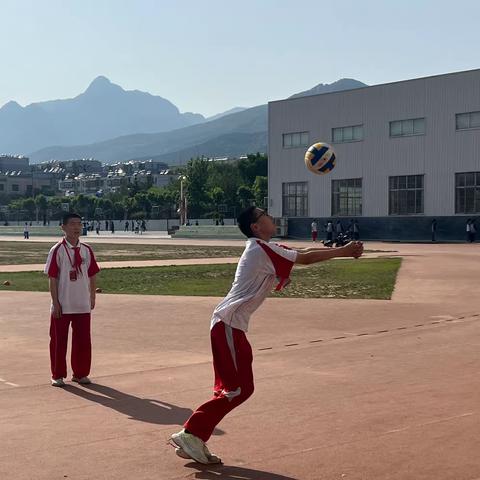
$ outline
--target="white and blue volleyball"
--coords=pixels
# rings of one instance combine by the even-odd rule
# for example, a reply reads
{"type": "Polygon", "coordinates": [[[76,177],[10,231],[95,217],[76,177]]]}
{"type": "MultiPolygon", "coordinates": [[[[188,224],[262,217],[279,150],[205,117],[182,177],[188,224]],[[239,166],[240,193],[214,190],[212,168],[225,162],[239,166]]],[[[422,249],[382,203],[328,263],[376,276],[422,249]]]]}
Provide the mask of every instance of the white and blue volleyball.
{"type": "Polygon", "coordinates": [[[320,142],[314,144],[307,149],[305,156],[305,163],[307,168],[312,172],[316,174],[323,175],[332,171],[335,166],[336,156],[332,147],[326,143],[320,142]]]}

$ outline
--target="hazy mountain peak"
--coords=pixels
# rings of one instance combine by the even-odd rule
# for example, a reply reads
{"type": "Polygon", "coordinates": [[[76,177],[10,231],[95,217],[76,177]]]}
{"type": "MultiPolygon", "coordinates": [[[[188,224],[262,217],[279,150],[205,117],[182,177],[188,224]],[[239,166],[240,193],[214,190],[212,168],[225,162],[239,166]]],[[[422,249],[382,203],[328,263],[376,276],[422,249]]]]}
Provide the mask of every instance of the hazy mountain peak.
{"type": "Polygon", "coordinates": [[[104,94],[108,92],[124,92],[123,88],[111,82],[107,77],[103,76],[98,76],[92,81],[84,93],[89,94],[104,94]]]}
{"type": "Polygon", "coordinates": [[[11,112],[20,111],[22,110],[22,106],[20,105],[15,101],[8,101],[2,108],[1,106],[0,110],[2,110],[5,112],[11,112]]]}

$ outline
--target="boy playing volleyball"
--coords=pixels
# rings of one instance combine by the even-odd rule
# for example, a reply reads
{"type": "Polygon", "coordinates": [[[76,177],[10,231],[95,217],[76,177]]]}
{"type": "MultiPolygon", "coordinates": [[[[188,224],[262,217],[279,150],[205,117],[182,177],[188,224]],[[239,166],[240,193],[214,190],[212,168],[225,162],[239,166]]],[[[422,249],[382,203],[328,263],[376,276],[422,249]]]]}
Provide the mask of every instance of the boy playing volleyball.
{"type": "Polygon", "coordinates": [[[220,463],[220,458],[210,453],[206,444],[216,426],[224,416],[251,396],[254,390],[252,366],[253,357],[251,347],[246,337],[250,316],[263,302],[277,280],[276,291],[288,285],[291,269],[295,263],[307,265],[337,257],[360,257],[363,252],[363,245],[359,242],[352,242],[341,248],[313,248],[294,250],[269,241],[275,234],[276,228],[272,218],[265,211],[252,206],[239,215],[238,224],[241,231],[248,237],[245,250],[240,258],[231,290],[214,310],[211,322],[211,340],[215,378],[213,392],[213,398],[197,408],[184,425],[184,429],[170,437],[178,455],[183,458],[190,458],[203,464],[220,463]]]}

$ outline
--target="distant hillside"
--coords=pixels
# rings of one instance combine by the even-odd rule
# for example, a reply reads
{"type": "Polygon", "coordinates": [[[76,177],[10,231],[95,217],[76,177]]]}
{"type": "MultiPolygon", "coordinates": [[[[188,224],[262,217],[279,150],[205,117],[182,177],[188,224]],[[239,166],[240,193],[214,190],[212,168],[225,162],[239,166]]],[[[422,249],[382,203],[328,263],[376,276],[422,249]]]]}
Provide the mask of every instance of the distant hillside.
{"type": "MultiPolygon", "coordinates": [[[[266,139],[267,125],[267,105],[262,105],[214,120],[169,132],[154,134],[142,134],[125,136],[106,141],[84,146],[64,147],[50,147],[31,154],[30,157],[33,162],[45,161],[53,158],[61,159],[93,157],[104,162],[111,162],[144,157],[156,157],[175,153],[179,163],[185,163],[189,158],[188,153],[203,144],[211,145],[212,150],[208,151],[202,146],[202,153],[207,156],[221,156],[214,147],[216,138],[220,144],[224,142],[220,139],[228,134],[231,141],[237,145],[234,150],[242,154],[251,152],[238,146],[238,141],[234,139],[235,134],[262,134],[266,139]],[[185,152],[182,156],[180,152],[185,152]]],[[[266,151],[266,140],[263,147],[262,151],[266,151]]],[[[244,148],[251,148],[248,141],[244,148]]]]}
{"type": "MultiPolygon", "coordinates": [[[[167,132],[148,134],[140,134],[123,136],[109,140],[90,144],[67,147],[58,146],[45,148],[30,154],[31,161],[38,162],[48,160],[53,158],[58,159],[93,157],[104,162],[110,162],[148,157],[157,158],[171,164],[185,164],[192,156],[203,155],[210,157],[217,157],[239,155],[266,151],[267,145],[267,105],[261,105],[234,113],[227,114],[205,122],[167,132]]],[[[353,79],[343,79],[328,85],[320,84],[313,88],[290,97],[305,96],[362,87],[366,85],[353,79]]]]}
{"type": "Polygon", "coordinates": [[[196,124],[205,121],[203,115],[188,113],[181,114],[176,106],[164,98],[136,90],[127,92],[119,86],[112,83],[106,78],[100,76],[93,81],[85,92],[72,99],[58,100],[34,103],[22,108],[17,102],[9,102],[0,109],[0,153],[27,153],[51,145],[72,145],[92,143],[128,134],[162,132],[196,124]]]}
{"type": "Polygon", "coordinates": [[[367,85],[359,81],[352,79],[345,78],[334,82],[330,84],[319,84],[314,87],[310,89],[293,95],[288,98],[292,98],[301,97],[334,92],[366,87],[367,85]]]}
{"type": "Polygon", "coordinates": [[[228,110],[224,112],[206,118],[207,121],[211,121],[234,113],[237,113],[247,109],[244,107],[235,107],[233,108],[228,110]]]}

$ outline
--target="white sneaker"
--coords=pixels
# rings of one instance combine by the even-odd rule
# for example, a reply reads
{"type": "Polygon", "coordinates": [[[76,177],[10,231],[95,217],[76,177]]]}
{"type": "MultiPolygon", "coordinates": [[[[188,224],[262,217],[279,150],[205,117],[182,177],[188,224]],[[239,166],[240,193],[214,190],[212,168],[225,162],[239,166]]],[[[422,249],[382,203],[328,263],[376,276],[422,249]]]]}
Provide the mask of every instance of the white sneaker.
{"type": "Polygon", "coordinates": [[[64,382],[63,378],[59,378],[57,379],[51,379],[51,385],[55,387],[63,387],[65,386],[65,382],[64,382]]]}
{"type": "Polygon", "coordinates": [[[190,433],[186,433],[183,428],[180,432],[172,434],[170,438],[173,443],[178,447],[180,447],[187,456],[192,459],[200,463],[205,464],[210,464],[209,460],[205,452],[205,443],[199,438],[190,433]]]}
{"type": "Polygon", "coordinates": [[[90,384],[92,383],[88,376],[83,377],[79,378],[74,376],[72,377],[72,381],[77,383],[85,385],[90,384]]]}
{"type": "MultiPolygon", "coordinates": [[[[206,445],[204,451],[206,456],[209,461],[209,464],[218,464],[222,463],[221,459],[216,455],[210,453],[206,445]]],[[[176,446],[175,451],[176,455],[184,459],[193,459],[181,448],[176,446]]]]}

